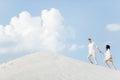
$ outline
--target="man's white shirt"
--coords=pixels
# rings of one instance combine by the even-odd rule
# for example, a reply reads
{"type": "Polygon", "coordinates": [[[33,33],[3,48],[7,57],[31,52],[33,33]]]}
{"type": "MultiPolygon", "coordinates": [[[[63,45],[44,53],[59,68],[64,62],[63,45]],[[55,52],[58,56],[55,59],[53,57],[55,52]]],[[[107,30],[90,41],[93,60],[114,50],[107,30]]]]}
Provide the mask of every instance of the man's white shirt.
{"type": "Polygon", "coordinates": [[[95,53],[97,48],[98,48],[96,44],[94,43],[96,42],[92,42],[88,44],[89,52],[90,53],[95,53]]]}

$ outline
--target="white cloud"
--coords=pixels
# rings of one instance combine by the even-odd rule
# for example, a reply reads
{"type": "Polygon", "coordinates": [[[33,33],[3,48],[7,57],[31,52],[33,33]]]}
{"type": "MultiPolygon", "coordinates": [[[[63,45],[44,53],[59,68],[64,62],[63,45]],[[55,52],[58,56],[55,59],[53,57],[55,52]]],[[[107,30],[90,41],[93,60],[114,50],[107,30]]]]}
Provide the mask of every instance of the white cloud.
{"type": "Polygon", "coordinates": [[[74,51],[77,50],[78,46],[77,44],[72,44],[69,49],[70,51],[74,51]]]}
{"type": "Polygon", "coordinates": [[[68,32],[67,36],[68,38],[75,39],[76,37],[76,33],[74,28],[70,26],[67,28],[67,34],[68,32]]]}
{"type": "Polygon", "coordinates": [[[79,45],[79,47],[80,49],[85,48],[85,45],[79,45]]]}
{"type": "Polygon", "coordinates": [[[109,24],[106,26],[107,30],[112,31],[120,31],[120,24],[109,24]]]}
{"type": "Polygon", "coordinates": [[[85,45],[72,44],[69,48],[70,51],[75,51],[79,49],[85,48],[85,45]]]}
{"type": "Polygon", "coordinates": [[[8,53],[12,52],[16,53],[22,51],[31,51],[44,50],[59,51],[63,49],[65,45],[64,42],[64,34],[65,28],[63,23],[63,19],[64,20],[59,11],[59,10],[53,8],[49,10],[44,10],[41,12],[41,16],[32,16],[29,12],[25,11],[19,14],[19,16],[16,16],[11,19],[10,24],[5,26],[1,25],[0,26],[0,53],[8,53]]]}

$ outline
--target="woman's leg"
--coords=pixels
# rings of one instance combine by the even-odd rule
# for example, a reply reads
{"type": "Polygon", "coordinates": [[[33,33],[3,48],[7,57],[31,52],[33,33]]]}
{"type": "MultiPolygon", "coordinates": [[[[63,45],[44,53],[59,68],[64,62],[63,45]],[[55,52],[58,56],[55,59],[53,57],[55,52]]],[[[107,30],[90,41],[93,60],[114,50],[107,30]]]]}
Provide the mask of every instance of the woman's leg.
{"type": "Polygon", "coordinates": [[[111,68],[108,63],[108,60],[104,60],[105,65],[110,68],[111,68]]]}
{"type": "Polygon", "coordinates": [[[117,70],[113,62],[112,58],[111,57],[110,61],[112,64],[115,70],[117,70]]]}

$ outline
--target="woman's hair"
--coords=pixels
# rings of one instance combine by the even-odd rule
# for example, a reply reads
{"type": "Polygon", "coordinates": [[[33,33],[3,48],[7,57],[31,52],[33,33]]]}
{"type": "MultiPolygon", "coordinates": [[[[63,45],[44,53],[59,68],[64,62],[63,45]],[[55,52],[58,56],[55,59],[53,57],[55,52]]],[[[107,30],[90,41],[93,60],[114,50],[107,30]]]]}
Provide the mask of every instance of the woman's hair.
{"type": "Polygon", "coordinates": [[[106,45],[106,50],[110,49],[110,45],[106,45]]]}

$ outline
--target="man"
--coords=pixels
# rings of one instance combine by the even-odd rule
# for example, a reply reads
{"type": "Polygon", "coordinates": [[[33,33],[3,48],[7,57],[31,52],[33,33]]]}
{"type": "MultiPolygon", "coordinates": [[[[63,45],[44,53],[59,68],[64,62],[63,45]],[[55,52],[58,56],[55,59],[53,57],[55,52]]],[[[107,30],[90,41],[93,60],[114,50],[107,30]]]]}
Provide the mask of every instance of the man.
{"type": "Polygon", "coordinates": [[[92,56],[96,65],[98,65],[98,62],[96,56],[96,49],[101,53],[100,49],[99,49],[95,43],[93,42],[91,38],[88,38],[88,44],[89,42],[88,46],[89,50],[88,59],[92,65],[93,63],[91,59],[91,55],[92,56]]]}
{"type": "Polygon", "coordinates": [[[104,58],[105,65],[106,65],[110,68],[112,67],[107,63],[110,62],[111,62],[115,70],[117,70],[113,62],[112,56],[110,50],[110,45],[106,45],[106,46],[105,59],[104,58]]]}

